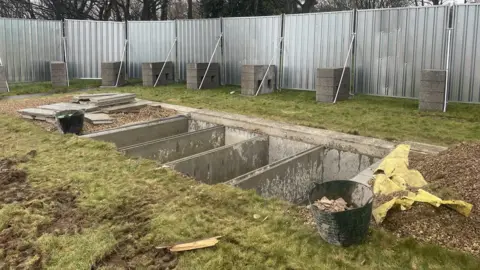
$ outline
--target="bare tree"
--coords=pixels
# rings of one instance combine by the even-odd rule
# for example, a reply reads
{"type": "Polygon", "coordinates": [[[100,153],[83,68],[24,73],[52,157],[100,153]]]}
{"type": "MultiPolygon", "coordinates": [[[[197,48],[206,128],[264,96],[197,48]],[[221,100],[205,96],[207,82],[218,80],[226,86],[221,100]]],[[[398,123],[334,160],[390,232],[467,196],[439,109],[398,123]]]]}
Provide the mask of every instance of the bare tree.
{"type": "Polygon", "coordinates": [[[188,10],[188,19],[193,19],[193,5],[192,0],[187,0],[188,10]]]}

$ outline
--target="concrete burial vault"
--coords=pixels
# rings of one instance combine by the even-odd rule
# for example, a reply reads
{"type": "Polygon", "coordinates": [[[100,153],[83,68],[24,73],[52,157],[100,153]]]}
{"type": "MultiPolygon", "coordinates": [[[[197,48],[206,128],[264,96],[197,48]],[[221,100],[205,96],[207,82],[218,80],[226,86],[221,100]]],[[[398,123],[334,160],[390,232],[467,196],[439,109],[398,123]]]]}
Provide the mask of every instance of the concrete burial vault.
{"type": "Polygon", "coordinates": [[[353,179],[366,183],[371,178],[374,165],[395,147],[392,143],[376,139],[286,124],[239,115],[221,113],[163,104],[184,114],[158,120],[130,125],[83,136],[91,138],[115,143],[119,151],[130,157],[140,157],[156,160],[162,166],[171,168],[206,184],[215,184],[224,183],[244,189],[254,189],[259,194],[266,197],[277,197],[295,203],[301,203],[306,200],[308,192],[316,182],[336,180],[353,179]]]}

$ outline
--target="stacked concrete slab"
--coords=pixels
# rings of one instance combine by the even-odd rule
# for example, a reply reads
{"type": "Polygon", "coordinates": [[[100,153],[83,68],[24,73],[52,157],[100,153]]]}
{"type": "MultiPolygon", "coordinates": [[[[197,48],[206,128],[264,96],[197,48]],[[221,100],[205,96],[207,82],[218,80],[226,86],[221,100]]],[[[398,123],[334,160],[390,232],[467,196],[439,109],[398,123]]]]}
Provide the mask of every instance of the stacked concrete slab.
{"type": "Polygon", "coordinates": [[[154,86],[157,79],[159,77],[157,85],[166,85],[174,82],[174,67],[173,62],[156,62],[151,63],[142,63],[142,78],[144,86],[154,86]],[[163,72],[162,68],[165,63],[165,66],[163,72]],[[162,70],[162,75],[159,74],[162,70]]]}
{"type": "Polygon", "coordinates": [[[267,72],[265,79],[259,92],[259,94],[266,94],[274,92],[276,88],[276,66],[271,65],[268,69],[268,65],[243,65],[242,70],[241,87],[241,91],[242,95],[255,95],[260,85],[262,80],[267,72]]]}
{"type": "Polygon", "coordinates": [[[438,111],[443,111],[443,107],[445,91],[446,74],[446,70],[422,70],[421,85],[419,96],[419,110],[438,111]]]}
{"type": "Polygon", "coordinates": [[[0,66],[0,93],[7,92],[8,92],[7,84],[6,67],[4,66],[0,66]]]}
{"type": "Polygon", "coordinates": [[[125,64],[120,64],[123,62],[102,62],[101,65],[102,82],[102,86],[115,86],[117,81],[117,76],[118,78],[118,86],[122,86],[125,85],[125,64]],[[120,71],[120,65],[122,69],[120,71]]]}
{"type": "Polygon", "coordinates": [[[340,89],[338,94],[337,101],[345,100],[349,98],[350,80],[350,70],[347,66],[342,80],[340,83],[340,79],[344,68],[321,68],[317,69],[316,82],[315,81],[316,97],[316,102],[325,102],[329,103],[333,102],[339,85],[340,85],[340,89]]]}
{"type": "MultiPolygon", "coordinates": [[[[207,69],[208,63],[191,63],[187,65],[187,89],[199,89],[202,80],[204,76],[207,69]]],[[[202,89],[207,89],[216,88],[220,86],[220,67],[219,63],[211,63],[202,86],[202,89]]]]}
{"type": "Polygon", "coordinates": [[[53,61],[55,62],[50,62],[50,68],[51,80],[52,86],[57,87],[67,86],[67,71],[66,67],[65,62],[57,61],[53,61]]]}

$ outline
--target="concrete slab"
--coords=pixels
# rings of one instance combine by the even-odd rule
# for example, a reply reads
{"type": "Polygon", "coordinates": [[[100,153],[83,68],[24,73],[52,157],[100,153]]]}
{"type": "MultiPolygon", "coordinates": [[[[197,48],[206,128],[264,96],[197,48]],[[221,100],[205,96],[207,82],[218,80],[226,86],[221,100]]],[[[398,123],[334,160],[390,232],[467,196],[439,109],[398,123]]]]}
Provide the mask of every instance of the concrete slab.
{"type": "Polygon", "coordinates": [[[119,93],[100,93],[96,94],[84,94],[78,95],[73,97],[72,100],[73,103],[77,103],[80,101],[90,101],[91,98],[101,97],[110,96],[118,94],[119,93]]]}
{"type": "Polygon", "coordinates": [[[268,164],[268,137],[258,137],[235,144],[218,148],[199,154],[171,162],[164,165],[193,178],[208,184],[218,184],[248,172],[264,166],[268,164]]]}
{"type": "Polygon", "coordinates": [[[84,116],[86,121],[93,124],[104,124],[113,123],[113,119],[107,114],[103,113],[86,113],[84,116]]]}
{"type": "Polygon", "coordinates": [[[138,102],[124,104],[120,105],[113,106],[104,108],[102,108],[102,112],[109,113],[113,113],[128,112],[137,111],[145,107],[151,103],[150,101],[136,101],[138,102]]]}
{"type": "Polygon", "coordinates": [[[148,142],[119,149],[123,153],[128,156],[132,156],[158,160],[161,163],[169,162],[220,147],[225,145],[225,127],[221,126],[210,128],[193,132],[190,132],[162,139],[148,142]]]}
{"type": "Polygon", "coordinates": [[[35,108],[26,108],[28,109],[23,109],[16,111],[22,115],[29,116],[34,116],[51,117],[55,117],[55,111],[47,109],[35,108]]]}
{"type": "Polygon", "coordinates": [[[150,141],[187,132],[188,130],[188,119],[184,116],[176,116],[174,117],[166,118],[139,124],[132,124],[132,125],[90,134],[84,135],[81,137],[88,138],[115,143],[118,148],[124,147],[150,141]]]}
{"type": "Polygon", "coordinates": [[[66,103],[54,103],[56,104],[43,105],[38,107],[38,108],[51,110],[57,112],[67,110],[82,110],[86,112],[90,112],[98,110],[98,107],[94,105],[90,104],[86,104],[66,103]]]}
{"type": "Polygon", "coordinates": [[[245,189],[255,189],[258,194],[264,197],[276,197],[294,203],[300,203],[307,199],[308,193],[313,187],[315,182],[322,182],[322,166],[324,154],[324,147],[315,147],[297,155],[283,159],[236,178],[226,183],[245,189]]]}

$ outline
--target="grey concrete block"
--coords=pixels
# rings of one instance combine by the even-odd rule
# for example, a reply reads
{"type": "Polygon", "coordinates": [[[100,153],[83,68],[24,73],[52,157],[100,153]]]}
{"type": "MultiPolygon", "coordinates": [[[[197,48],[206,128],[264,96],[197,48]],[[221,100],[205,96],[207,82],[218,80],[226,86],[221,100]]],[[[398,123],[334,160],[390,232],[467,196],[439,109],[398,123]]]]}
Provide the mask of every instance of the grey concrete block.
{"type": "Polygon", "coordinates": [[[268,67],[268,65],[242,65],[241,92],[244,95],[255,95],[260,87],[259,94],[266,94],[274,92],[276,88],[276,66],[272,65],[273,66],[268,67]],[[265,78],[262,85],[262,80],[265,76],[265,78]]]}
{"type": "Polygon", "coordinates": [[[332,78],[320,78],[316,79],[315,85],[318,87],[334,87],[338,86],[338,82],[336,81],[334,77],[330,77],[332,78]]]}
{"type": "Polygon", "coordinates": [[[440,91],[436,91],[432,92],[428,91],[421,91],[419,94],[419,101],[422,102],[441,103],[443,103],[444,99],[444,95],[445,93],[440,91]]]}
{"type": "Polygon", "coordinates": [[[82,136],[83,137],[91,138],[97,140],[105,141],[114,143],[119,148],[146,142],[154,140],[187,132],[188,130],[188,119],[183,116],[177,116],[153,121],[145,123],[142,123],[120,128],[90,134],[82,136]]]}
{"type": "Polygon", "coordinates": [[[316,98],[316,102],[332,102],[336,93],[339,87],[339,92],[337,97],[337,101],[341,101],[345,100],[349,98],[350,82],[350,72],[349,68],[346,68],[343,78],[342,77],[343,68],[335,68],[331,69],[317,69],[317,77],[315,83],[315,88],[317,93],[316,98]]]}
{"type": "Polygon", "coordinates": [[[439,82],[433,81],[435,82],[429,81],[421,81],[421,86],[420,84],[421,89],[423,89],[431,91],[437,91],[444,92],[445,90],[445,82],[439,82]]]}
{"type": "Polygon", "coordinates": [[[283,159],[236,178],[226,183],[245,189],[255,189],[258,194],[264,197],[276,197],[294,203],[300,203],[306,200],[310,191],[316,182],[321,182],[323,168],[322,167],[322,162],[324,154],[324,147],[316,147],[303,152],[294,156],[283,159]]]}
{"type": "Polygon", "coordinates": [[[442,103],[420,102],[419,105],[419,110],[426,111],[443,111],[443,101],[442,103]]]}
{"type": "Polygon", "coordinates": [[[334,98],[334,96],[332,95],[321,95],[317,94],[316,97],[316,101],[318,102],[329,103],[333,102],[334,98]]]}
{"type": "MultiPolygon", "coordinates": [[[[336,94],[327,94],[317,93],[316,96],[316,100],[317,102],[321,102],[330,103],[334,101],[335,95],[336,94]]],[[[339,95],[337,97],[337,101],[341,101],[348,100],[349,98],[349,94],[347,93],[339,93],[339,95]]]]}
{"type": "Polygon", "coordinates": [[[258,137],[232,145],[225,146],[165,164],[167,166],[186,175],[205,183],[210,184],[216,184],[221,183],[256,169],[264,166],[268,164],[268,137],[258,137]]]}
{"type": "MultiPolygon", "coordinates": [[[[337,78],[337,81],[339,81],[343,71],[343,67],[338,67],[336,68],[318,68],[317,71],[316,78],[337,78]]],[[[344,78],[348,77],[350,73],[350,68],[346,66],[344,74],[344,78]]]]}
{"type": "Polygon", "coordinates": [[[338,180],[343,180],[338,177],[339,176],[340,166],[340,156],[339,151],[335,149],[330,149],[332,150],[325,150],[327,151],[325,156],[323,160],[323,181],[338,180]]]}
{"type": "Polygon", "coordinates": [[[102,62],[101,64],[101,68],[102,70],[111,69],[117,69],[117,71],[120,67],[121,62],[115,61],[117,62],[102,62]]]}
{"type": "Polygon", "coordinates": [[[339,163],[340,165],[340,169],[337,177],[341,180],[347,180],[353,177],[361,171],[359,171],[360,163],[360,158],[361,158],[359,154],[348,152],[342,152],[344,151],[340,152],[340,159],[339,163]]]}
{"type": "Polygon", "coordinates": [[[445,79],[446,73],[446,71],[444,70],[434,70],[424,69],[426,70],[422,70],[421,77],[421,81],[426,81],[441,82],[445,82],[446,78],[445,79]]]}
{"type": "MultiPolygon", "coordinates": [[[[194,64],[187,64],[187,89],[199,89],[202,80],[205,75],[206,68],[209,63],[198,63],[194,64]]],[[[220,86],[220,71],[218,63],[212,63],[206,75],[206,77],[202,86],[202,89],[207,89],[216,88],[220,86]]]]}
{"type": "Polygon", "coordinates": [[[115,86],[118,77],[118,86],[122,86],[126,83],[125,78],[125,63],[117,62],[102,62],[101,65],[102,82],[102,86],[115,86]]]}
{"type": "Polygon", "coordinates": [[[142,63],[142,80],[144,86],[153,86],[159,77],[157,85],[167,85],[174,82],[174,67],[173,62],[166,62],[162,72],[162,69],[164,62],[155,62],[153,63],[142,63]]]}
{"type": "Polygon", "coordinates": [[[56,61],[58,62],[50,62],[50,70],[52,86],[57,87],[62,86],[66,86],[68,85],[67,80],[67,75],[66,66],[64,62],[60,62],[56,61]]]}

